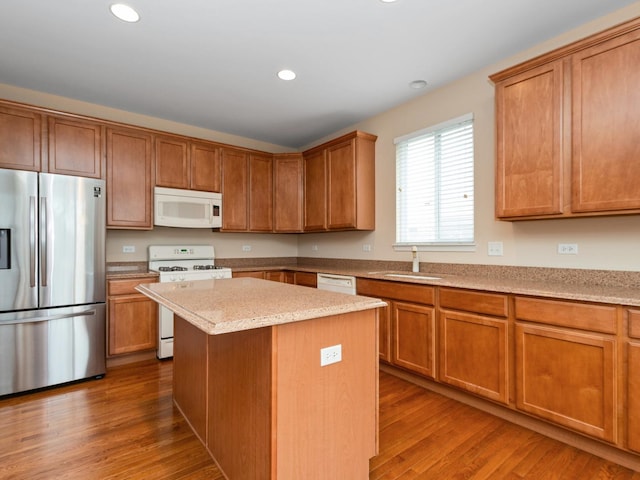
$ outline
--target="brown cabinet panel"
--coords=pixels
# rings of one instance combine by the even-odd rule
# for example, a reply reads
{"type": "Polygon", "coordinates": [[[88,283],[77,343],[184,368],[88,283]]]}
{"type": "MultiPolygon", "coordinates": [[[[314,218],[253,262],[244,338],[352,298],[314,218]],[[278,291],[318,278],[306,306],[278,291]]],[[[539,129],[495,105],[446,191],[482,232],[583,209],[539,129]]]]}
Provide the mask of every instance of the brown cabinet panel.
{"type": "Polygon", "coordinates": [[[156,174],[155,185],[163,187],[185,189],[189,189],[190,185],[189,154],[188,141],[180,137],[156,136],[155,141],[155,162],[156,174]]]}
{"type": "Polygon", "coordinates": [[[628,448],[640,453],[640,343],[635,342],[628,344],[628,394],[628,424],[627,428],[628,434],[628,448]]]}
{"type": "Polygon", "coordinates": [[[157,332],[158,322],[156,302],[143,295],[138,294],[113,297],[108,300],[109,316],[109,355],[116,355],[141,351],[157,348],[157,332]]]}
{"type": "Polygon", "coordinates": [[[147,229],[153,228],[153,181],[152,136],[148,134],[133,130],[114,128],[109,127],[106,132],[107,170],[107,227],[114,228],[147,229]]]}
{"type": "Polygon", "coordinates": [[[274,232],[301,232],[303,227],[303,163],[302,154],[283,154],[274,156],[273,174],[274,180],[274,232]]]}
{"type": "Polygon", "coordinates": [[[563,62],[560,60],[505,80],[496,85],[496,126],[497,138],[496,189],[496,215],[500,218],[505,217],[535,215],[550,215],[562,213],[563,207],[562,185],[563,143],[563,62]]]}
{"type": "Polygon", "coordinates": [[[640,176],[640,143],[637,138],[640,127],[640,52],[640,31],[637,30],[576,53],[572,56],[573,126],[572,134],[573,160],[572,211],[581,212],[634,209],[640,208],[640,191],[637,180],[640,176]]]}
{"type": "Polygon", "coordinates": [[[392,309],[390,300],[382,299],[382,300],[387,302],[387,306],[378,309],[378,325],[379,347],[379,359],[388,363],[392,363],[392,336],[391,315],[392,309]]]}
{"type": "Polygon", "coordinates": [[[319,231],[326,230],[327,226],[326,209],[327,196],[325,151],[321,150],[313,153],[304,155],[304,231],[319,231]]]}
{"type": "Polygon", "coordinates": [[[42,166],[41,140],[42,136],[42,115],[29,110],[0,106],[0,168],[4,168],[34,171],[40,171],[42,166]]]}
{"type": "Polygon", "coordinates": [[[509,404],[509,383],[508,330],[506,320],[496,319],[472,314],[441,310],[439,314],[439,380],[501,403],[509,404]]]}
{"type": "Polygon", "coordinates": [[[631,337],[640,339],[640,310],[631,309],[628,310],[629,328],[628,335],[631,337]]]}
{"type": "Polygon", "coordinates": [[[617,398],[616,339],[599,335],[582,333],[562,329],[516,323],[516,404],[519,409],[600,439],[613,443],[617,443],[617,398]]]}
{"type": "Polygon", "coordinates": [[[392,320],[394,340],[393,351],[393,364],[415,372],[427,377],[435,378],[435,315],[434,308],[420,305],[398,302],[392,302],[392,320]]]}
{"type": "Polygon", "coordinates": [[[356,173],[355,154],[355,140],[350,140],[326,149],[326,157],[328,177],[327,190],[327,228],[332,229],[351,229],[356,227],[356,190],[355,177],[356,173]]]}
{"type": "Polygon", "coordinates": [[[81,176],[93,178],[103,178],[103,128],[101,124],[58,117],[48,117],[49,137],[49,146],[48,171],[52,173],[81,176]]]}
{"type": "Polygon", "coordinates": [[[232,277],[235,278],[249,277],[252,278],[265,279],[265,271],[232,271],[232,277]]]}
{"type": "Polygon", "coordinates": [[[515,297],[515,315],[517,319],[561,326],[605,333],[616,333],[617,327],[617,311],[615,306],[591,304],[579,302],[573,302],[522,297],[515,297]]]}
{"type": "Polygon", "coordinates": [[[199,142],[190,142],[190,188],[194,190],[217,192],[221,192],[221,167],[220,148],[211,144],[199,142]]]}
{"type": "Polygon", "coordinates": [[[433,305],[435,297],[435,288],[430,286],[404,283],[393,281],[384,281],[358,278],[356,283],[358,294],[373,297],[382,297],[397,300],[423,304],[433,305]]]}
{"type": "Polygon", "coordinates": [[[268,156],[249,154],[249,184],[248,188],[249,196],[249,207],[248,211],[249,221],[249,230],[253,232],[271,232],[273,229],[273,160],[272,156],[268,156]]]}
{"type": "Polygon", "coordinates": [[[508,317],[508,299],[506,295],[447,288],[439,288],[440,307],[449,308],[477,313],[503,317],[508,317]]]}
{"type": "Polygon", "coordinates": [[[242,151],[226,148],[222,149],[222,187],[223,199],[222,230],[235,231],[246,231],[248,227],[248,179],[249,171],[247,154],[242,151]]]}
{"type": "Polygon", "coordinates": [[[285,278],[284,272],[282,271],[265,271],[264,274],[264,278],[267,280],[280,282],[284,282],[285,278]]]}
{"type": "Polygon", "coordinates": [[[294,283],[297,285],[301,285],[310,287],[317,288],[317,274],[308,272],[295,272],[294,279],[294,283]]]}

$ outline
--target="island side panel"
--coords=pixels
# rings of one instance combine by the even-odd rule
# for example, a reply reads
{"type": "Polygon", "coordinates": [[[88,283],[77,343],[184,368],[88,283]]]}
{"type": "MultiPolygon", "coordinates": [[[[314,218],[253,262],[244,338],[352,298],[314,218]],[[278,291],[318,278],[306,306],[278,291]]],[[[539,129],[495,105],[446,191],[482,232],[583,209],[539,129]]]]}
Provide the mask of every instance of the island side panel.
{"type": "Polygon", "coordinates": [[[207,444],[206,412],[207,352],[207,335],[202,331],[177,315],[174,315],[174,349],[173,372],[173,390],[174,402],[203,444],[207,444]]]}
{"type": "Polygon", "coordinates": [[[374,309],[275,326],[274,347],[277,353],[276,382],[277,399],[276,430],[277,480],[303,479],[308,480],[331,478],[360,480],[369,479],[369,459],[377,454],[378,387],[377,310],[374,309]],[[320,348],[342,344],[342,362],[320,367],[320,348]]]}
{"type": "Polygon", "coordinates": [[[245,479],[249,480],[273,478],[272,445],[272,407],[273,403],[272,362],[272,326],[218,335],[208,336],[209,367],[208,376],[208,449],[225,475],[230,479],[239,480],[245,479]]]}

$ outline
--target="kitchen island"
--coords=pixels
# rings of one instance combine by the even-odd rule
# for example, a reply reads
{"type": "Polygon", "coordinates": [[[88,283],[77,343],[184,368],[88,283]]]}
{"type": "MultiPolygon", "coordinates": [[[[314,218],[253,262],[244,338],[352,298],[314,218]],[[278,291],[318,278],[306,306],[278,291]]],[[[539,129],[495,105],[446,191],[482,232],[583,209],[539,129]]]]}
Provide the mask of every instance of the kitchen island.
{"type": "Polygon", "coordinates": [[[139,285],[138,290],[174,312],[174,402],[228,479],[317,479],[334,478],[367,479],[370,460],[377,452],[378,360],[377,309],[386,305],[383,301],[366,297],[346,295],[299,286],[249,278],[139,285]],[[332,352],[320,351],[328,347],[336,347],[332,352]],[[321,366],[321,357],[328,362],[335,362],[321,366]]]}

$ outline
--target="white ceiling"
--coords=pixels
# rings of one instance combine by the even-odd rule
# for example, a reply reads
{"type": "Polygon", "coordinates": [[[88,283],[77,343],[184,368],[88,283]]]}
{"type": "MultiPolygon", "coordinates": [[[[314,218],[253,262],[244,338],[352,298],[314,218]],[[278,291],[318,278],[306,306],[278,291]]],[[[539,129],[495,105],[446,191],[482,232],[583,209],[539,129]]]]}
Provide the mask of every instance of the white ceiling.
{"type": "Polygon", "coordinates": [[[291,147],[298,148],[356,122],[386,110],[462,76],[634,2],[630,0],[401,0],[394,3],[364,0],[124,0],[142,15],[138,24],[123,23],[109,13],[110,0],[0,0],[0,82],[291,147]],[[283,83],[275,74],[284,67],[297,71],[298,79],[283,83]],[[410,89],[408,83],[417,79],[425,79],[430,86],[422,90],[410,89]]]}

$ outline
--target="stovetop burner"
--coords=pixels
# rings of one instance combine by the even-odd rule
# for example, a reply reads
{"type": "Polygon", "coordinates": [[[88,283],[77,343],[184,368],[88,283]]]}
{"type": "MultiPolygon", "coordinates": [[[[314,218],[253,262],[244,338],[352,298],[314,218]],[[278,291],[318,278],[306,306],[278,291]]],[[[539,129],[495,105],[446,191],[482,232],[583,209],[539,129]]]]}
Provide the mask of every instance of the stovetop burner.
{"type": "Polygon", "coordinates": [[[224,267],[219,267],[214,265],[208,264],[206,265],[193,265],[193,270],[210,270],[223,268],[224,267]]]}
{"type": "Polygon", "coordinates": [[[162,266],[158,267],[158,271],[164,272],[183,271],[187,271],[188,269],[187,267],[175,266],[162,266]]]}

